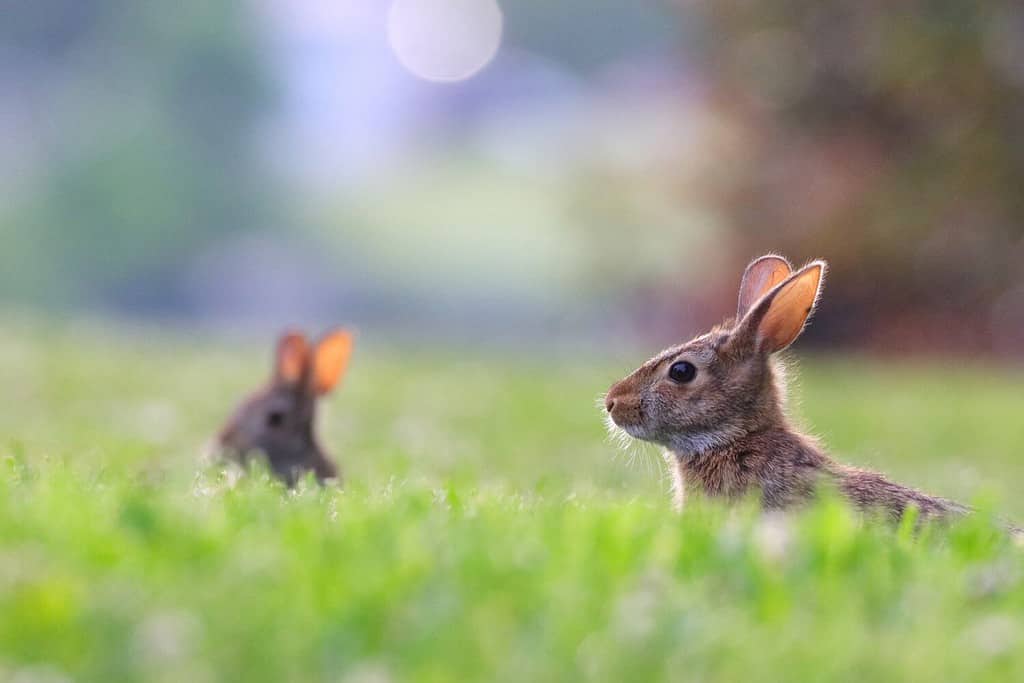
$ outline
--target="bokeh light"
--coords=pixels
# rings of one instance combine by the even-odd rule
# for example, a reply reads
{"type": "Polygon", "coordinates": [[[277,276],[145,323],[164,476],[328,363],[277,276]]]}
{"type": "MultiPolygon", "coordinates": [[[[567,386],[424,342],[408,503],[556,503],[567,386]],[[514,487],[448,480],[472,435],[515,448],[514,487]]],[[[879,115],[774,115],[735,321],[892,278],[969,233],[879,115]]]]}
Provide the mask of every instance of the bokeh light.
{"type": "Polygon", "coordinates": [[[502,34],[503,16],[496,0],[395,0],[388,15],[388,36],[392,49],[400,63],[414,75],[429,81],[450,82],[465,80],[483,69],[495,56],[500,46],[502,34]]]}

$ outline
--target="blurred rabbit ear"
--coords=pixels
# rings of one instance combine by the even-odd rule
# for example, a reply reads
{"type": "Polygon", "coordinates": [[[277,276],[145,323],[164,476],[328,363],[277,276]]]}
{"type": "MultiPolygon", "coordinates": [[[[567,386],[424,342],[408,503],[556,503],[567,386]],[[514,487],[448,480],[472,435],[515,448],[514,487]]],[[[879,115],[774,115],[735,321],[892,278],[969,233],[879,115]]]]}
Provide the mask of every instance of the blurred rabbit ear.
{"type": "Polygon", "coordinates": [[[347,367],[354,346],[354,336],[348,330],[336,330],[323,338],[316,347],[313,364],[312,381],[312,388],[317,395],[323,395],[333,390],[338,383],[347,367]]]}
{"type": "Polygon", "coordinates": [[[735,342],[750,350],[772,353],[783,350],[795,341],[803,330],[818,301],[822,287],[827,266],[824,261],[814,261],[795,273],[756,302],[737,328],[735,342]]]}
{"type": "Polygon", "coordinates": [[[309,364],[310,350],[306,337],[301,332],[286,332],[279,340],[276,353],[274,374],[276,382],[284,384],[296,384],[304,379],[309,364]]]}
{"type": "Polygon", "coordinates": [[[769,291],[792,274],[792,267],[786,259],[780,256],[769,254],[756,259],[748,265],[743,275],[740,287],[737,314],[737,320],[742,319],[756,302],[769,291]]]}

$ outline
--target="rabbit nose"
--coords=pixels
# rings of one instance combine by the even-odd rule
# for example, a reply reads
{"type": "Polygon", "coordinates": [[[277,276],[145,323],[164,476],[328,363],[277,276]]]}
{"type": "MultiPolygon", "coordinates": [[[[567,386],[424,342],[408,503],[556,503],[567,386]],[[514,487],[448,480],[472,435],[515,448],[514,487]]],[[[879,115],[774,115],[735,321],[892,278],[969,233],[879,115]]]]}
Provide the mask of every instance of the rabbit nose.
{"type": "Polygon", "coordinates": [[[216,438],[216,443],[223,447],[231,445],[235,439],[237,430],[232,426],[227,426],[220,431],[216,438]]]}
{"type": "Polygon", "coordinates": [[[608,413],[612,413],[616,406],[620,405],[624,396],[628,397],[630,393],[630,387],[626,384],[626,380],[622,380],[611,386],[606,395],[604,404],[608,413]]]}

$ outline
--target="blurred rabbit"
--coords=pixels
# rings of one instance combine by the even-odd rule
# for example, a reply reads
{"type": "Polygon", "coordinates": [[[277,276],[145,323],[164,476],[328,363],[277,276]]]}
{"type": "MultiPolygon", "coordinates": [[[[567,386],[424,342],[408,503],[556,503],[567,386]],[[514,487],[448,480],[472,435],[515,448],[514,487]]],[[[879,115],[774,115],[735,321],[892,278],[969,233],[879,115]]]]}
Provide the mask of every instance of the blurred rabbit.
{"type": "Polygon", "coordinates": [[[313,471],[320,482],[339,479],[338,470],[333,460],[323,451],[316,438],[315,419],[317,399],[335,389],[346,368],[353,348],[353,335],[346,330],[337,330],[328,334],[312,348],[302,333],[290,332],[283,335],[277,345],[274,370],[269,384],[243,402],[217,436],[217,445],[222,453],[244,465],[254,453],[261,453],[266,457],[273,472],[291,488],[306,471],[313,471]]]}
{"type": "Polygon", "coordinates": [[[812,439],[795,431],[784,412],[785,388],[781,365],[775,361],[775,354],[791,345],[803,330],[818,301],[827,267],[825,261],[815,261],[795,272],[783,257],[768,255],[751,262],[742,278],[736,319],[686,343],[662,352],[610,388],[604,401],[611,427],[620,429],[632,437],[665,446],[665,457],[673,474],[675,506],[681,510],[687,490],[701,491],[710,496],[737,499],[756,491],[766,509],[786,508],[810,499],[821,480],[829,481],[859,509],[883,511],[898,520],[909,506],[916,506],[923,517],[943,517],[968,511],[962,505],[891,482],[880,474],[833,462],[812,439]]]}

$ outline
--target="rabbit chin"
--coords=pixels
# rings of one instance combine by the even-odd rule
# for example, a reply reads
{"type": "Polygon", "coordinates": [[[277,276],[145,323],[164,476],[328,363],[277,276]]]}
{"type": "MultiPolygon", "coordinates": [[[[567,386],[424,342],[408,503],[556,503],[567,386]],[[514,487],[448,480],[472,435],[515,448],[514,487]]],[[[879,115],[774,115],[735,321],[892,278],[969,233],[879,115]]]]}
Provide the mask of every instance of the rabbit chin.
{"type": "Polygon", "coordinates": [[[628,425],[617,425],[620,430],[632,438],[644,441],[654,441],[654,440],[648,430],[643,425],[635,424],[628,425]]]}
{"type": "Polygon", "coordinates": [[[658,441],[681,459],[696,457],[713,450],[724,448],[735,442],[739,435],[733,429],[723,428],[676,432],[670,435],[663,441],[658,441]]]}
{"type": "Polygon", "coordinates": [[[642,424],[627,424],[623,425],[616,422],[610,414],[606,413],[604,416],[605,425],[609,435],[618,438],[623,445],[625,445],[624,437],[628,437],[644,441],[652,441],[651,436],[642,424]]]}
{"type": "Polygon", "coordinates": [[[262,457],[262,453],[254,450],[243,450],[231,445],[226,445],[220,442],[212,449],[209,463],[233,463],[245,467],[255,457],[262,457]]]}
{"type": "Polygon", "coordinates": [[[617,423],[608,415],[606,421],[610,433],[624,434],[635,439],[656,444],[668,449],[681,459],[698,456],[710,451],[726,446],[735,441],[738,435],[730,428],[663,432],[642,423],[624,424],[617,423]]]}

